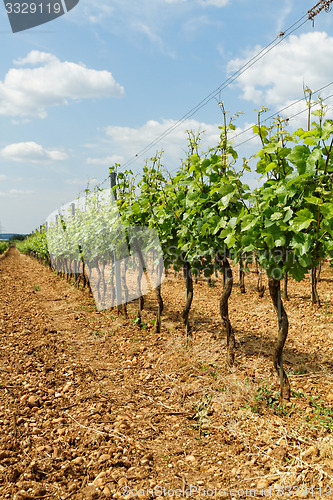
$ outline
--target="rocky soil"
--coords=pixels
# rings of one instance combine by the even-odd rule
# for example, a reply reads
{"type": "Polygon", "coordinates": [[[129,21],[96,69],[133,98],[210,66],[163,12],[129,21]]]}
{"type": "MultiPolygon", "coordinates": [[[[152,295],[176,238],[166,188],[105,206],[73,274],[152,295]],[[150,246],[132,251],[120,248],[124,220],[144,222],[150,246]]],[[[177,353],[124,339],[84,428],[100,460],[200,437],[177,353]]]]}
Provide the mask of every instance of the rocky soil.
{"type": "Polygon", "coordinates": [[[193,346],[186,348],[181,316],[185,293],[183,280],[170,274],[161,287],[165,305],[161,334],[154,333],[156,300],[153,294],[147,296],[141,329],[136,323],[137,302],[129,304],[127,317],[117,314],[116,310],[97,311],[93,299],[87,291],[78,289],[38,262],[12,248],[0,260],[0,499],[52,499],[157,498],[174,496],[192,498],[329,498],[333,497],[333,353],[332,328],[333,318],[332,271],[326,264],[319,287],[323,307],[310,306],[309,279],[301,283],[290,282],[290,300],[285,304],[289,319],[289,335],[285,349],[285,365],[290,378],[293,392],[289,403],[281,404],[278,398],[278,380],[272,369],[271,357],[276,337],[276,318],[267,291],[261,299],[256,290],[256,277],[250,273],[246,278],[247,293],[241,294],[236,280],[230,301],[230,316],[237,340],[236,364],[233,368],[226,367],[225,340],[220,338],[221,325],[218,307],[221,283],[218,279],[209,286],[204,279],[195,284],[193,308],[190,316],[194,331],[193,346]]]}

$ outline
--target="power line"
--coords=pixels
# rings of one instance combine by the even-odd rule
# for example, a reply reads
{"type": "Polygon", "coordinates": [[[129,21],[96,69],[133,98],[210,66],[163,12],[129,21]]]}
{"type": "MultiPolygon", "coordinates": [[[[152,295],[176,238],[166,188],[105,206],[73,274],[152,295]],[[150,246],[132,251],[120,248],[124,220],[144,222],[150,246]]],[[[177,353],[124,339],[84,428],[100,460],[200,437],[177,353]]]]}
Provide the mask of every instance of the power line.
{"type": "MultiPolygon", "coordinates": [[[[280,110],[261,121],[262,124],[275,117],[287,109],[303,101],[304,97],[295,101],[281,109],[280,110]]],[[[288,121],[299,115],[308,111],[308,107],[304,108],[304,109],[285,118],[283,120],[288,121]]],[[[243,145],[255,139],[258,136],[254,135],[243,141],[234,145],[235,148],[243,145]]],[[[246,129],[233,136],[231,139],[231,141],[247,132],[252,131],[253,126],[251,126],[246,129]]],[[[329,87],[329,86],[333,85],[333,81],[327,84],[320,88],[312,92],[312,96],[318,93],[324,89],[329,87]]],[[[333,94],[328,95],[330,96],[325,97],[325,101],[333,97],[333,94]]],[[[176,168],[167,172],[171,173],[179,169],[176,168]]]]}
{"type": "MultiPolygon", "coordinates": [[[[303,101],[304,97],[301,98],[293,102],[281,109],[271,115],[263,120],[262,123],[264,123],[282,113],[286,110],[303,101]]],[[[331,81],[331,82],[314,91],[312,91],[312,95],[314,95],[318,93],[332,85],[333,85],[333,81],[331,81]]],[[[252,130],[252,126],[245,129],[232,137],[233,140],[242,135],[252,130]]],[[[297,114],[293,115],[285,119],[291,119],[299,114],[298,112],[297,114]]],[[[330,97],[331,96],[324,98],[326,99],[330,97]]],[[[249,139],[245,141],[247,143],[249,139]]],[[[303,111],[306,111],[307,107],[306,109],[303,111]]]]}
{"type": "MultiPolygon", "coordinates": [[[[122,165],[118,170],[122,170],[130,165],[156,145],[163,139],[172,133],[173,131],[190,118],[217,96],[226,88],[277,46],[285,39],[305,24],[309,19],[313,21],[316,15],[317,15],[324,9],[329,12],[330,8],[330,5],[333,0],[320,0],[313,8],[309,10],[289,27],[284,31],[280,33],[277,37],[262,49],[231,75],[218,87],[199,102],[196,106],[191,109],[181,118],[168,128],[145,147],[122,165]]],[[[108,177],[97,186],[98,187],[103,184],[110,178],[108,177]]],[[[289,104],[284,110],[291,106],[289,104]]],[[[246,132],[245,130],[238,135],[246,132]]],[[[301,101],[302,99],[296,102],[296,103],[301,101]]]]}
{"type": "Polygon", "coordinates": [[[126,162],[121,168],[122,169],[131,164],[138,158],[144,154],[150,149],[171,133],[183,123],[190,118],[202,108],[208,104],[212,100],[223,90],[227,87],[243,74],[246,71],[261,59],[274,48],[282,42],[287,37],[306,23],[308,19],[307,15],[304,15],[290,27],[286,31],[282,33],[269,44],[261,50],[241,67],[236,71],[216,89],[207,96],[196,106],[189,111],[180,119],[161,134],[133,157],[126,162]],[[305,18],[306,18],[300,25],[299,23],[305,18]],[[299,27],[295,25],[299,24],[299,27]]]}

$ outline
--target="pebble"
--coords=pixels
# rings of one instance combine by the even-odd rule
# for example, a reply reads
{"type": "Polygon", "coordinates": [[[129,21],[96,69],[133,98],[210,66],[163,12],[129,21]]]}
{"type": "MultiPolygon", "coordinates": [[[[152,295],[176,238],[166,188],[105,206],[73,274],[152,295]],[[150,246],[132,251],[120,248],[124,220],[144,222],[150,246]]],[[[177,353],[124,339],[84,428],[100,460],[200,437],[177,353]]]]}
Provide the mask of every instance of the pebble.
{"type": "Polygon", "coordinates": [[[257,484],[256,488],[262,490],[260,489],[265,489],[269,487],[270,485],[270,484],[267,480],[263,479],[260,479],[257,484]]]}
{"type": "Polygon", "coordinates": [[[40,403],[37,397],[32,395],[32,396],[29,397],[27,402],[29,407],[30,408],[39,407],[40,405],[40,403]]]}
{"type": "Polygon", "coordinates": [[[111,490],[108,486],[107,484],[103,490],[103,493],[106,498],[111,498],[111,497],[113,494],[111,490]]]}
{"type": "Polygon", "coordinates": [[[118,486],[121,487],[123,487],[127,485],[127,479],[125,477],[121,477],[118,482],[118,486]]]}

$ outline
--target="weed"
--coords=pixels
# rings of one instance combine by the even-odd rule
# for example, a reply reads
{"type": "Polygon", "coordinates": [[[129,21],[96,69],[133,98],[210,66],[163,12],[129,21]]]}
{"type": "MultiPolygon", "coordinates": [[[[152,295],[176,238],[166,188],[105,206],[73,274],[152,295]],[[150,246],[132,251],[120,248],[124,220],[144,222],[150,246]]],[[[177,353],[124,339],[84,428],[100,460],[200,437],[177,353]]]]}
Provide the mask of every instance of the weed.
{"type": "Polygon", "coordinates": [[[96,331],[92,331],[91,334],[92,336],[101,337],[105,335],[105,333],[104,332],[99,330],[94,330],[96,331]]]}
{"type": "Polygon", "coordinates": [[[39,291],[40,287],[39,285],[35,285],[34,283],[34,289],[35,291],[39,291]]]}
{"type": "Polygon", "coordinates": [[[303,398],[307,396],[303,393],[304,392],[293,390],[291,390],[291,396],[294,397],[303,398]]]}
{"type": "Polygon", "coordinates": [[[197,365],[198,369],[208,375],[213,377],[216,381],[219,377],[220,373],[220,371],[217,366],[213,364],[209,364],[208,366],[203,365],[201,362],[198,362],[197,365]]]}
{"type": "Polygon", "coordinates": [[[303,366],[302,365],[299,369],[295,369],[293,374],[296,375],[302,375],[308,372],[307,368],[303,366]]]}
{"type": "Polygon", "coordinates": [[[264,385],[259,387],[255,392],[254,401],[250,402],[247,399],[244,405],[244,409],[250,409],[254,413],[260,414],[265,407],[273,410],[274,414],[280,416],[285,416],[287,417],[291,416],[292,412],[296,407],[295,403],[292,404],[290,409],[285,407],[285,403],[280,403],[280,398],[278,393],[273,393],[272,386],[264,385]]]}
{"type": "Polygon", "coordinates": [[[333,314],[331,313],[329,313],[328,310],[328,302],[329,298],[328,296],[325,300],[325,303],[324,314],[330,316],[333,314]]]}
{"type": "Polygon", "coordinates": [[[324,401],[321,400],[317,397],[311,397],[310,395],[309,399],[310,405],[313,409],[313,414],[314,412],[315,417],[311,416],[306,416],[306,421],[310,424],[312,424],[311,427],[317,429],[321,429],[323,428],[329,431],[333,431],[333,409],[328,407],[324,405],[324,401]]]}
{"type": "Polygon", "coordinates": [[[131,320],[131,323],[138,325],[141,329],[148,329],[148,324],[141,319],[137,316],[133,316],[135,317],[131,320]]]}
{"type": "Polygon", "coordinates": [[[201,436],[206,436],[210,434],[210,432],[207,427],[208,427],[210,420],[209,416],[213,413],[209,408],[211,404],[212,396],[206,392],[199,401],[199,402],[193,405],[192,408],[196,412],[193,416],[188,418],[197,422],[189,426],[192,428],[198,430],[199,435],[199,439],[201,439],[201,436]]]}

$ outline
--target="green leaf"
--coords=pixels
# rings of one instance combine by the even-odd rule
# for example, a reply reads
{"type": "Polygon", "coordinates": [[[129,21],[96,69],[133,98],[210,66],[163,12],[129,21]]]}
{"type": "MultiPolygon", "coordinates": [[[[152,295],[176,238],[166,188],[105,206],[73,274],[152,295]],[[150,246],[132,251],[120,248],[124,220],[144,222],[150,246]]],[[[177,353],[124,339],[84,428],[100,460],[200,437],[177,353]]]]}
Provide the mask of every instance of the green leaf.
{"type": "Polygon", "coordinates": [[[298,212],[297,216],[293,219],[291,228],[297,233],[303,231],[303,230],[308,228],[315,220],[311,211],[307,209],[303,209],[298,212]]]}
{"type": "Polygon", "coordinates": [[[331,120],[326,120],[322,128],[322,140],[325,140],[329,138],[333,133],[333,121],[331,120]]]}
{"type": "Polygon", "coordinates": [[[299,173],[302,174],[306,172],[306,163],[309,156],[310,152],[307,146],[303,145],[296,145],[292,150],[286,158],[289,161],[295,165],[299,173]]]}
{"type": "Polygon", "coordinates": [[[283,213],[281,212],[275,212],[271,215],[270,219],[273,221],[279,220],[282,219],[283,215],[283,213]]]}
{"type": "Polygon", "coordinates": [[[236,239],[234,235],[233,234],[229,234],[225,240],[225,244],[230,248],[236,243],[236,239]]]}
{"type": "Polygon", "coordinates": [[[306,163],[306,172],[310,174],[315,174],[317,169],[317,165],[320,161],[321,157],[321,151],[319,148],[315,148],[308,157],[306,163]]]}

